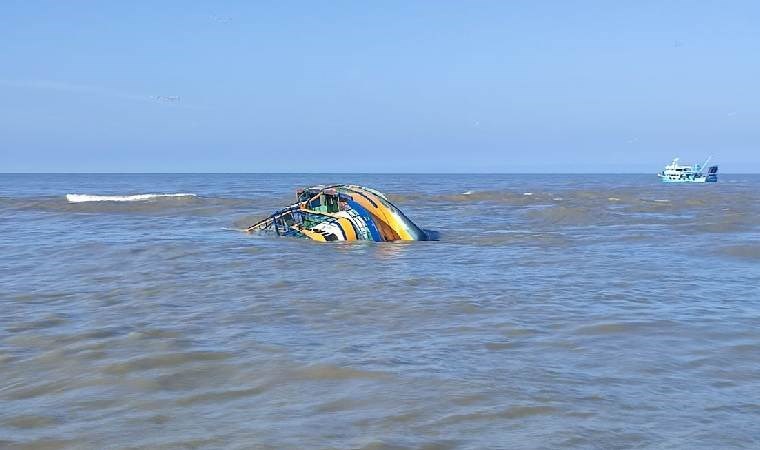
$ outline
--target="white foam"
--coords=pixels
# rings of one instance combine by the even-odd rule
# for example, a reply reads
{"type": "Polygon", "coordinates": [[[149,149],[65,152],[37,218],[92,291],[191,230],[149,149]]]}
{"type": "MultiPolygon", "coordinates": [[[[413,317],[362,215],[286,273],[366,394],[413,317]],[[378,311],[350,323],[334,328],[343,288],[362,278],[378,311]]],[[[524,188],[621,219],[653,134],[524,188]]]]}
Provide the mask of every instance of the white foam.
{"type": "Polygon", "coordinates": [[[608,197],[608,200],[611,201],[620,201],[620,198],[614,197],[608,197]]]}
{"type": "Polygon", "coordinates": [[[462,192],[461,195],[469,195],[473,194],[473,192],[468,190],[469,191],[462,192]]]}
{"type": "Polygon", "coordinates": [[[76,194],[67,194],[66,197],[67,201],[71,203],[92,202],[99,202],[103,201],[120,202],[143,201],[147,201],[159,198],[172,197],[196,197],[196,194],[190,193],[171,193],[169,194],[141,194],[124,196],[114,195],[98,195],[76,194]]]}
{"type": "Polygon", "coordinates": [[[531,192],[524,192],[523,195],[526,196],[531,196],[534,194],[531,192]]]}

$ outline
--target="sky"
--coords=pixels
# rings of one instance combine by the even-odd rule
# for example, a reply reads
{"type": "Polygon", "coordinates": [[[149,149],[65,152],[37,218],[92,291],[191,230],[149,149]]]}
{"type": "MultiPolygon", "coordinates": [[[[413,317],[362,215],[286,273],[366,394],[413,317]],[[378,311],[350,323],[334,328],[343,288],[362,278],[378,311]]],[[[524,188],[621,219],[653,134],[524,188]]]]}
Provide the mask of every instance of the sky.
{"type": "Polygon", "coordinates": [[[0,172],[657,172],[675,156],[692,163],[711,155],[724,172],[760,172],[760,2],[754,1],[392,1],[131,1],[127,2],[3,0],[0,4],[0,172]]]}

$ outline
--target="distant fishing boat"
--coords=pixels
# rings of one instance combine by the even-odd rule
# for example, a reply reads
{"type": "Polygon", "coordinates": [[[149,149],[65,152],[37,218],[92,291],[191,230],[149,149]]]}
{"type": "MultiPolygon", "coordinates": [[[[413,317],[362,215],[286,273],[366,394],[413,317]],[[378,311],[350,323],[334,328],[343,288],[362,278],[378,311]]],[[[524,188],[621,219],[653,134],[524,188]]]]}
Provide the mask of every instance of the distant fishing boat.
{"type": "Polygon", "coordinates": [[[670,164],[666,165],[664,170],[657,174],[661,179],[662,182],[671,183],[694,183],[717,182],[718,165],[709,166],[707,173],[703,173],[703,169],[707,166],[711,158],[709,156],[703,164],[687,165],[679,165],[679,158],[675,157],[670,164]]]}

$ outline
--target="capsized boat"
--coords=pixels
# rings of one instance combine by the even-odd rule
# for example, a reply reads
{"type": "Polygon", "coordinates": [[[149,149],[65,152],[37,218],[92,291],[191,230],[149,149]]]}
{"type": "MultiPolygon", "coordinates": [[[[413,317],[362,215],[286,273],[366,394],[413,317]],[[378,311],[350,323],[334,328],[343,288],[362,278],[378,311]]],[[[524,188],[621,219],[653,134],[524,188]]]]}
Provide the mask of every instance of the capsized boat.
{"type": "Polygon", "coordinates": [[[365,240],[372,241],[429,240],[428,234],[410,220],[379,191],[363,186],[341,184],[325,186],[323,185],[297,190],[297,202],[248,227],[247,232],[273,232],[280,236],[289,236],[312,239],[318,241],[346,241],[365,240]]]}
{"type": "Polygon", "coordinates": [[[680,158],[674,158],[672,162],[666,166],[664,170],[658,174],[662,182],[673,183],[682,183],[687,182],[694,183],[717,182],[718,165],[709,166],[707,174],[701,172],[711,159],[709,156],[703,164],[695,164],[694,166],[678,164],[680,158]]]}

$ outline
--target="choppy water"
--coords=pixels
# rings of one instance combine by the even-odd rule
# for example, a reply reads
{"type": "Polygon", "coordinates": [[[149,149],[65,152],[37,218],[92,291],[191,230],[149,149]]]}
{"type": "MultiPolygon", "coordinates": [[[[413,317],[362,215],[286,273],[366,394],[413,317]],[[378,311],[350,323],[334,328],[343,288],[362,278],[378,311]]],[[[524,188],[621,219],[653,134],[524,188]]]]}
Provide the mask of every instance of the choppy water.
{"type": "Polygon", "coordinates": [[[0,175],[0,448],[362,448],[508,448],[512,449],[573,448],[760,448],[760,175],[724,175],[716,185],[660,185],[654,175],[0,175]],[[293,199],[295,187],[325,182],[353,182],[381,189],[418,225],[441,233],[438,242],[326,244],[252,236],[236,231],[293,199]],[[134,202],[67,202],[66,194],[127,196],[147,193],[192,193],[198,196],[161,197],[134,202]]]}

